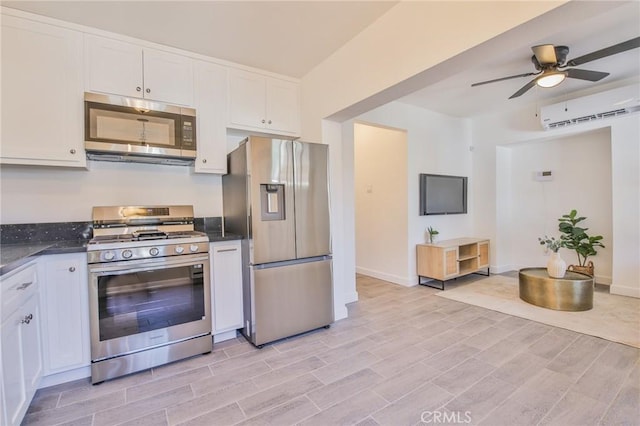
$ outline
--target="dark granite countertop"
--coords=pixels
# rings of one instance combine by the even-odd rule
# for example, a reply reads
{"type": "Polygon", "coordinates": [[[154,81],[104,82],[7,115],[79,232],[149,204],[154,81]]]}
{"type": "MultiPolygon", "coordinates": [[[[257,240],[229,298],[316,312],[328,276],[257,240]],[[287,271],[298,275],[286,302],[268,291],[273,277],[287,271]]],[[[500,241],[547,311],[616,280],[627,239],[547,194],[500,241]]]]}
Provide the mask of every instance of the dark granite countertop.
{"type": "MultiPolygon", "coordinates": [[[[86,252],[88,240],[72,240],[68,241],[53,241],[47,242],[35,241],[24,243],[6,243],[0,244],[0,275],[3,275],[25,264],[41,255],[76,253],[86,252]]],[[[242,239],[239,235],[228,233],[223,234],[218,231],[205,232],[211,242],[234,240],[242,239]]]]}
{"type": "Polygon", "coordinates": [[[227,232],[224,233],[224,237],[221,232],[217,231],[204,231],[207,235],[209,239],[210,242],[224,241],[233,240],[237,240],[242,239],[242,236],[235,234],[234,234],[227,232]]]}
{"type": "Polygon", "coordinates": [[[86,252],[87,240],[78,240],[74,241],[61,241],[41,242],[37,241],[24,243],[12,243],[0,245],[0,275],[3,275],[25,264],[41,255],[56,254],[86,252]]]}

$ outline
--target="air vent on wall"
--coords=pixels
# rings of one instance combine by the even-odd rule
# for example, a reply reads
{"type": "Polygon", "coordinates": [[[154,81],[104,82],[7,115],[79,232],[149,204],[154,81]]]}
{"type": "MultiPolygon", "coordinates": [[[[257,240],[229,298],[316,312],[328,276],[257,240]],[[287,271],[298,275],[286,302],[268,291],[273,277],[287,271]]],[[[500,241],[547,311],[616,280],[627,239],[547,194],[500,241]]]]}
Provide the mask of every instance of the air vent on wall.
{"type": "Polygon", "coordinates": [[[540,112],[540,117],[542,126],[545,130],[563,127],[597,120],[640,112],[640,84],[627,86],[559,103],[541,107],[540,112]]]}

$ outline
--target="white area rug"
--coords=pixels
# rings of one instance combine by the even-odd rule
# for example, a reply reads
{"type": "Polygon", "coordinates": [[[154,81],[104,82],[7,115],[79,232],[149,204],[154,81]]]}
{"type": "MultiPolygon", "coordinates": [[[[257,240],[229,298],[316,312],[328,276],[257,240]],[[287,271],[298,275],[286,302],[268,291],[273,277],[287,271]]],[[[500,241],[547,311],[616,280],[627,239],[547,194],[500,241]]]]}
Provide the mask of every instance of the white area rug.
{"type": "Polygon", "coordinates": [[[596,291],[594,295],[594,308],[588,311],[576,312],[557,311],[536,306],[519,299],[518,279],[510,277],[496,275],[451,289],[436,293],[438,296],[558,327],[594,336],[640,348],[640,299],[610,294],[596,291]]]}

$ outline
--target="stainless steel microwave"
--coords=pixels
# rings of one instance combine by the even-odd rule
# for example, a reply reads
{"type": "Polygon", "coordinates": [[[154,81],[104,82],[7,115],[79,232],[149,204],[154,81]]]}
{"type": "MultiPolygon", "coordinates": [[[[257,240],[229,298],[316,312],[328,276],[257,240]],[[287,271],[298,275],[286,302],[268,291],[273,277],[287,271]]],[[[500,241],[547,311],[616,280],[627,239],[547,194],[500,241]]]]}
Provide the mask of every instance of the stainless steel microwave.
{"type": "Polygon", "coordinates": [[[173,164],[187,164],[196,158],[196,113],[195,109],[166,104],[148,100],[85,92],[84,96],[85,112],[85,148],[89,159],[120,161],[137,161],[173,164]]]}

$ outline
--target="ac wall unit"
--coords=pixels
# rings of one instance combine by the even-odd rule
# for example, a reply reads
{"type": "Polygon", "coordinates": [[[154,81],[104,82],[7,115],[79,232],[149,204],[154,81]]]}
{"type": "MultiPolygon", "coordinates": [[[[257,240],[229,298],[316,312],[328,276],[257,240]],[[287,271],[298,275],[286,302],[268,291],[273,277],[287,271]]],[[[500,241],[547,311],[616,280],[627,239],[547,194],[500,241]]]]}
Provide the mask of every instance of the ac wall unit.
{"type": "Polygon", "coordinates": [[[540,116],[542,126],[545,130],[563,127],[586,122],[624,115],[640,111],[640,84],[635,84],[610,90],[587,96],[574,99],[559,103],[541,107],[539,116],[540,116]]]}

